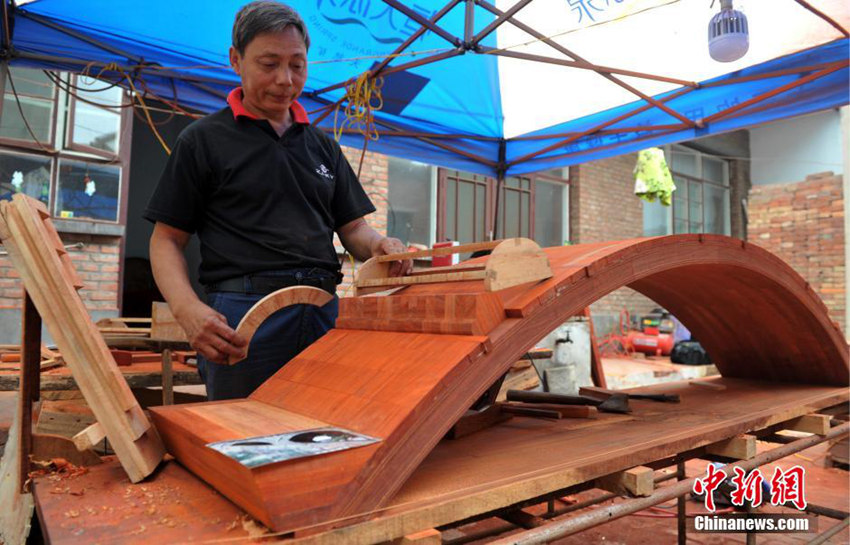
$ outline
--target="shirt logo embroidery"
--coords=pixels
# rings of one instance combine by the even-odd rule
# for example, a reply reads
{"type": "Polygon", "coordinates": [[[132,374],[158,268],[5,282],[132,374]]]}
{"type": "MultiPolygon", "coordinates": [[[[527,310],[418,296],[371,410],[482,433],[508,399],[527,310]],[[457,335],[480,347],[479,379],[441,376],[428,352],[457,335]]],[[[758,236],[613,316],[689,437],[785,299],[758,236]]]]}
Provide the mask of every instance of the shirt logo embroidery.
{"type": "Polygon", "coordinates": [[[333,174],[323,163],[317,169],[316,167],[315,172],[326,179],[331,181],[335,178],[333,174]]]}

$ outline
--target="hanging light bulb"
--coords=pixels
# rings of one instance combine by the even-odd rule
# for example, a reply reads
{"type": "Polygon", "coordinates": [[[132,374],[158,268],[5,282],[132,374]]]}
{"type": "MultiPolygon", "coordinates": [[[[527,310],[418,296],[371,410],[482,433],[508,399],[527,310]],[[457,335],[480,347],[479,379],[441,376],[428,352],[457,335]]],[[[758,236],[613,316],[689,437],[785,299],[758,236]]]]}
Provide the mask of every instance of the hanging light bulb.
{"type": "Polygon", "coordinates": [[[708,30],[709,54],[715,60],[721,62],[731,62],[739,59],[745,55],[748,50],[749,44],[748,24],[746,16],[741,12],[733,9],[733,0],[720,0],[721,11],[711,19],[708,30]]]}

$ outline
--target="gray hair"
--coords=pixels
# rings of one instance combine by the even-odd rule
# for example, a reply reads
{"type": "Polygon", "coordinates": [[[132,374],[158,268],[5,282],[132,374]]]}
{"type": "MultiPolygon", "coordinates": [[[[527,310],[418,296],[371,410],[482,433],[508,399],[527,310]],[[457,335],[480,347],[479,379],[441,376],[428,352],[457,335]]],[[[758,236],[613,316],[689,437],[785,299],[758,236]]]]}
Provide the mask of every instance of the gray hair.
{"type": "Polygon", "coordinates": [[[310,40],[306,26],[300,15],[288,5],[274,1],[261,0],[249,3],[243,6],[236,15],[232,31],[232,45],[240,55],[244,55],[245,48],[259,34],[269,32],[280,32],[289,26],[295,27],[301,35],[305,44],[305,48],[309,50],[310,40]]]}

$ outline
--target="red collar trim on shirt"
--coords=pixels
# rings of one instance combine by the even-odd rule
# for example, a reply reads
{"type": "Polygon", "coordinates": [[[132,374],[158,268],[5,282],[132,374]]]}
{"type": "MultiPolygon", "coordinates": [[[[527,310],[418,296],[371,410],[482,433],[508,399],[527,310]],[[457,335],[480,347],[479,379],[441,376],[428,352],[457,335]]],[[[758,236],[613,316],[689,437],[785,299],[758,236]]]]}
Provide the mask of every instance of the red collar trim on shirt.
{"type": "MultiPolygon", "coordinates": [[[[255,120],[261,118],[249,112],[244,106],[242,100],[243,93],[241,87],[236,87],[227,95],[227,102],[233,113],[235,120],[240,116],[255,120]]],[[[290,107],[290,112],[295,123],[306,124],[310,123],[308,115],[303,106],[295,100],[290,107]]]]}

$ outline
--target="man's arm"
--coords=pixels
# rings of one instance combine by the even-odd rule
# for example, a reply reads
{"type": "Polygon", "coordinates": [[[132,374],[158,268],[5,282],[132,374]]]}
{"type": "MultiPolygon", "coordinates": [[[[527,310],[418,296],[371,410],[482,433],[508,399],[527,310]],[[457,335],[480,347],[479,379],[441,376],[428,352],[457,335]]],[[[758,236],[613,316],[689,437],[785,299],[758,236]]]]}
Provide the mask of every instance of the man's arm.
{"type": "Polygon", "coordinates": [[[202,302],[195,293],[189,280],[188,271],[184,250],[191,234],[157,221],[150,242],[150,254],[153,273],[158,287],[168,303],[176,319],[185,331],[192,347],[210,361],[224,363],[229,355],[237,357],[243,355],[246,349],[246,341],[229,327],[225,317],[202,302]]]}
{"type": "MultiPolygon", "coordinates": [[[[341,226],[337,231],[340,240],[345,248],[358,260],[365,261],[372,257],[389,254],[406,252],[406,248],[399,239],[382,236],[369,226],[362,217],[341,226]]],[[[409,274],[412,270],[412,260],[390,262],[389,276],[403,276],[409,274]]]]}

